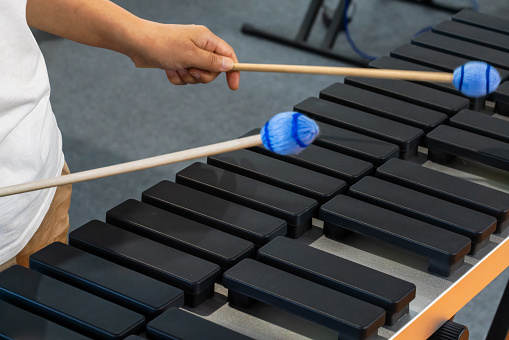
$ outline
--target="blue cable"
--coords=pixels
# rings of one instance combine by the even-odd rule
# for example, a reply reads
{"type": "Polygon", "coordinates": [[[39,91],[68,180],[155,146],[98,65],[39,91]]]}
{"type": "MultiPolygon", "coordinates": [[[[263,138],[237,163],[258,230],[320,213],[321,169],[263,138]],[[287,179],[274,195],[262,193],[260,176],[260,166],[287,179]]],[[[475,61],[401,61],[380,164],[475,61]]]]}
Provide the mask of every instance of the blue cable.
{"type": "MultiPolygon", "coordinates": [[[[363,58],[370,60],[375,60],[377,57],[369,55],[359,49],[354,42],[352,38],[348,29],[348,19],[347,12],[350,4],[350,0],[345,0],[345,8],[343,20],[344,20],[344,29],[346,37],[351,47],[357,54],[363,58]]],[[[415,33],[414,37],[432,29],[432,26],[428,26],[415,33]]],[[[475,12],[479,10],[479,6],[477,0],[472,0],[472,8],[475,12]]]]}
{"type": "Polygon", "coordinates": [[[347,12],[349,7],[350,1],[351,0],[345,0],[345,8],[343,20],[344,20],[344,29],[346,37],[351,47],[357,54],[363,58],[371,60],[373,60],[377,59],[377,57],[369,55],[360,50],[355,44],[353,40],[350,35],[348,28],[348,21],[347,12]]]}

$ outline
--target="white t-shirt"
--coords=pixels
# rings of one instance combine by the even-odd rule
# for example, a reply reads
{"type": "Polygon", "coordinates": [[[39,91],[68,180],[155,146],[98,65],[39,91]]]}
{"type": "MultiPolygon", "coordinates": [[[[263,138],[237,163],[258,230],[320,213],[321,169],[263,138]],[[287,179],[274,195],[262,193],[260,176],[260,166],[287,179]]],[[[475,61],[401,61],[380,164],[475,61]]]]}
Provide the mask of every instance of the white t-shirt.
{"type": "MultiPolygon", "coordinates": [[[[61,135],[49,102],[50,86],[43,56],[26,22],[26,0],[0,0],[0,187],[12,185],[60,175],[64,162],[61,135]]],[[[56,188],[4,197],[0,197],[0,264],[4,263],[18,254],[29,241],[40,225],[50,205],[56,188]]]]}

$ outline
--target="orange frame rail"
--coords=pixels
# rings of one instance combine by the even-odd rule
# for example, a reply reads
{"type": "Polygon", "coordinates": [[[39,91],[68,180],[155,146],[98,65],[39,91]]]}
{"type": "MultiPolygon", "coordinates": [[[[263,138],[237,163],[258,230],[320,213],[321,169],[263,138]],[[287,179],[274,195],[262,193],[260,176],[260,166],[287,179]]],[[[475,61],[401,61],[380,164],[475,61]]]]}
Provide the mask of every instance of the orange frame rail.
{"type": "MultiPolygon", "coordinates": [[[[457,281],[405,326],[392,337],[391,340],[426,339],[432,335],[443,323],[450,319],[485,287],[509,266],[509,238],[507,238],[495,248],[484,258],[475,265],[457,281]]],[[[505,340],[509,340],[509,336],[505,340]]]]}

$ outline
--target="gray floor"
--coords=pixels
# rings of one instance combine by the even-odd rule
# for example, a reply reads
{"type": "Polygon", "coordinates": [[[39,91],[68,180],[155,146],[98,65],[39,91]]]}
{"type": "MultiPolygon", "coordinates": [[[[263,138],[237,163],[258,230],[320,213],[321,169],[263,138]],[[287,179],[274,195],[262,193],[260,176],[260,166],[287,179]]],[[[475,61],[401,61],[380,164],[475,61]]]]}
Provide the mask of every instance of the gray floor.
{"type": "MultiPolygon", "coordinates": [[[[158,70],[136,69],[128,58],[106,50],[96,49],[36,32],[48,66],[52,89],[52,104],[63,136],[66,159],[71,170],[75,172],[171,152],[235,138],[253,128],[262,126],[267,119],[278,112],[291,110],[294,104],[310,96],[316,96],[321,89],[340,79],[327,76],[286,75],[276,74],[242,74],[240,91],[230,92],[222,78],[209,85],[176,87],[169,84],[163,72],[158,70]]],[[[248,22],[293,37],[310,0],[248,1],[223,0],[153,1],[126,0],[116,2],[142,18],[161,22],[205,25],[233,46],[241,62],[249,62],[349,66],[345,64],[241,34],[241,23],[248,22]]],[[[350,29],[359,47],[368,53],[379,56],[387,54],[422,28],[450,17],[450,13],[429,9],[406,1],[390,0],[357,0],[357,10],[350,29]]],[[[189,164],[189,162],[74,185],[70,212],[71,228],[76,228],[92,219],[104,219],[106,210],[129,198],[139,198],[142,191],[161,180],[174,178],[175,173],[189,164]]],[[[472,339],[482,339],[486,333],[497,302],[509,277],[508,269],[457,315],[457,321],[469,326],[472,339]]],[[[506,0],[480,0],[480,11],[509,18],[509,5],[506,0]]],[[[342,35],[337,41],[336,50],[354,55],[342,35]]],[[[325,30],[318,24],[311,37],[317,43],[325,30]]],[[[469,5],[469,0],[443,2],[456,5],[469,5]]],[[[334,6],[335,1],[325,1],[334,6]]]]}

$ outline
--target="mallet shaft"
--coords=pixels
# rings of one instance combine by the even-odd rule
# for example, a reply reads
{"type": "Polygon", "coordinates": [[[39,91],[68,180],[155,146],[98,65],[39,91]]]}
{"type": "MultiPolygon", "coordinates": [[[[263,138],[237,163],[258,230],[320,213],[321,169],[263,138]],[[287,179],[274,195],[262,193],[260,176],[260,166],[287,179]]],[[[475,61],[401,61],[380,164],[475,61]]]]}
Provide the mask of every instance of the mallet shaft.
{"type": "Polygon", "coordinates": [[[359,68],[337,67],[297,65],[262,64],[236,63],[233,67],[232,71],[264,72],[287,73],[314,74],[329,75],[350,76],[391,79],[398,79],[420,81],[442,82],[451,83],[453,79],[453,73],[437,72],[414,71],[381,69],[359,68]]]}
{"type": "MultiPolygon", "coordinates": [[[[235,63],[231,71],[260,72],[285,73],[312,74],[346,76],[352,76],[374,78],[410,80],[417,81],[452,83],[453,79],[453,73],[398,70],[363,68],[333,67],[323,66],[291,65],[268,64],[235,63]]],[[[155,68],[152,66],[135,65],[139,68],[155,68]]]]}
{"type": "Polygon", "coordinates": [[[32,182],[0,188],[0,197],[59,186],[95,179],[136,171],[189,160],[251,147],[262,145],[260,134],[209,145],[186,150],[125,163],[74,173],[58,177],[40,180],[32,182]]]}

